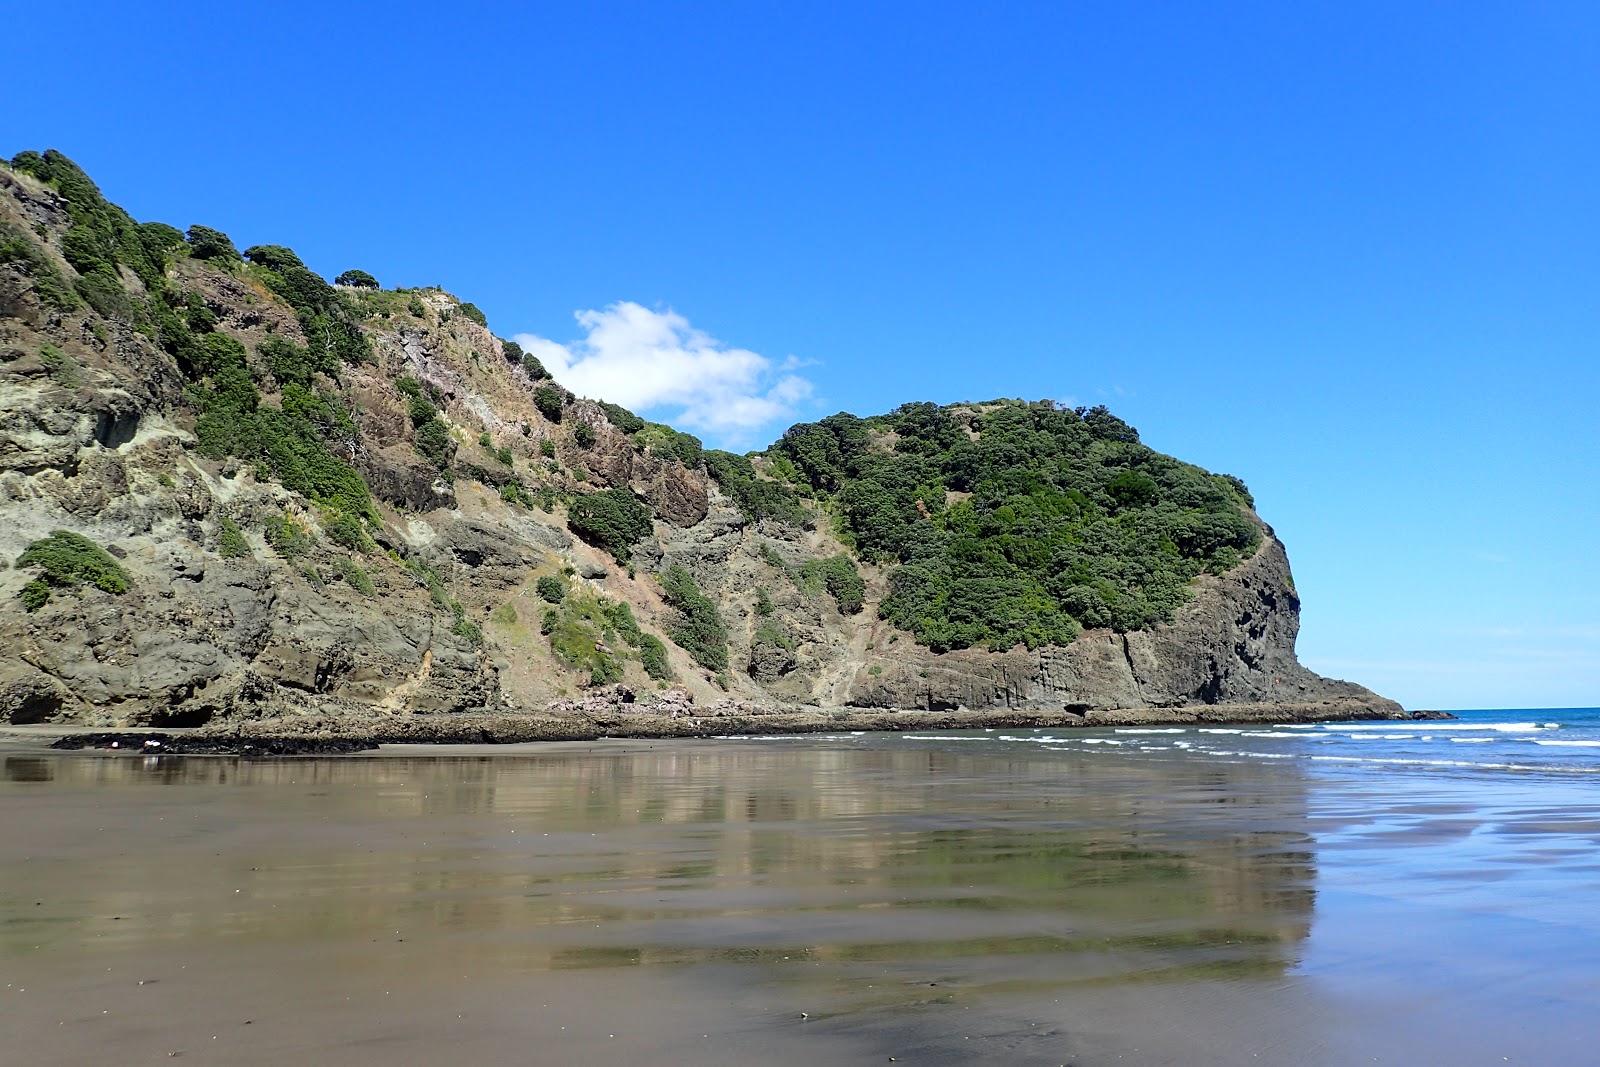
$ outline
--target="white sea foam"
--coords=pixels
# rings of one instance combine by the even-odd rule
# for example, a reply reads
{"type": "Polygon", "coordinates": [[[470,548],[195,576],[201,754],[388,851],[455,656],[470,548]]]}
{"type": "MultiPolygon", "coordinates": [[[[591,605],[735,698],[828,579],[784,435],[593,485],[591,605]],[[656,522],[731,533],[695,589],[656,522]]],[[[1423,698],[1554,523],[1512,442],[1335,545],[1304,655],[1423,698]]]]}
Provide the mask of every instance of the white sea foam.
{"type": "Polygon", "coordinates": [[[1471,744],[1480,743],[1493,743],[1497,740],[1494,738],[1470,737],[1456,737],[1448,739],[1454,743],[1467,743],[1471,744]]]}
{"type": "Polygon", "coordinates": [[[1180,734],[1188,732],[1185,728],[1119,728],[1114,731],[1119,734],[1180,734]]]}
{"type": "Polygon", "coordinates": [[[1577,747],[1600,748],[1600,741],[1594,740],[1551,740],[1529,739],[1535,744],[1543,746],[1556,746],[1577,747]]]}
{"type": "MultiPolygon", "coordinates": [[[[1515,732],[1527,732],[1559,728],[1560,724],[1544,724],[1531,722],[1483,723],[1449,722],[1430,722],[1426,728],[1430,731],[1489,731],[1506,733],[1515,732]]],[[[1343,733],[1355,731],[1363,732],[1393,730],[1393,723],[1358,724],[1343,723],[1343,724],[1322,724],[1323,729],[1343,733]]]]}
{"type": "Polygon", "coordinates": [[[1244,733],[1243,729],[1234,728],[1202,728],[1199,732],[1207,734],[1215,734],[1236,735],[1244,733]]]}
{"type": "Polygon", "coordinates": [[[1295,735],[1291,735],[1272,731],[1246,731],[1240,736],[1250,737],[1292,740],[1296,739],[1295,735]]]}

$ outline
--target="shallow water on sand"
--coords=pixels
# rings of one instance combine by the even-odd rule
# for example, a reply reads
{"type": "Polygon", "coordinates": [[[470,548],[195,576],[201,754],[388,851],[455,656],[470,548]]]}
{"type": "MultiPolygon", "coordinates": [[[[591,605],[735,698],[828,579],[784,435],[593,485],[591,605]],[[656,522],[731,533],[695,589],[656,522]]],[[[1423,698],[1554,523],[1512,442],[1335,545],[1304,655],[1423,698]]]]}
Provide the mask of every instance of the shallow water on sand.
{"type": "Polygon", "coordinates": [[[213,1063],[883,1063],[1154,1064],[1589,1063],[1600,1034],[1600,788],[1592,776],[1237,757],[1235,748],[1124,751],[1082,735],[1068,746],[972,735],[552,745],[448,754],[399,750],[371,757],[247,762],[210,757],[8,756],[0,792],[0,1023],[10,1063],[168,1062],[172,1054],[213,1063]]]}

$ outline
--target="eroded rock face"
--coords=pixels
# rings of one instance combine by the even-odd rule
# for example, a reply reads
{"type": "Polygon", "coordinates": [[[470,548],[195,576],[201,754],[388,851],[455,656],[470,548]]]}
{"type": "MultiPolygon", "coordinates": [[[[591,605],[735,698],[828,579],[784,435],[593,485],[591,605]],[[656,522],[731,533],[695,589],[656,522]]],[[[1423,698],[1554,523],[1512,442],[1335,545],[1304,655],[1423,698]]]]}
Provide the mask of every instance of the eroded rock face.
{"type": "MultiPolygon", "coordinates": [[[[1134,635],[1091,630],[1067,647],[935,654],[876,619],[885,579],[868,566],[865,610],[846,614],[806,573],[806,564],[844,550],[825,530],[748,521],[703,469],[616,427],[598,404],[566,395],[560,413],[539,410],[536,383],[493,335],[439,290],[419,290],[366,309],[372,359],[314,384],[351,416],[327,447],[361,473],[374,499],[373,544],[330,536],[328,508],[275,482],[254,461],[201,454],[191,384],[150,328],[45,303],[22,265],[0,262],[0,559],[9,562],[57,528],[83,534],[112,552],[134,581],[119,597],[89,586],[54,590],[46,604],[28,612],[21,594],[35,570],[0,567],[0,721],[175,726],[290,718],[310,729],[351,716],[390,723],[375,733],[400,738],[414,715],[594,714],[589,672],[559,658],[543,632],[536,579],[558,575],[576,594],[628,604],[639,628],[665,641],[675,688],[662,692],[633,652],[624,679],[665,721],[750,715],[772,703],[950,711],[997,708],[1042,711],[1343,703],[1381,710],[1397,707],[1359,687],[1318,677],[1294,659],[1299,607],[1282,546],[1268,533],[1258,553],[1223,578],[1202,578],[1172,624],[1134,635]],[[655,530],[621,561],[573,538],[557,501],[601,488],[627,489],[651,506],[655,530]],[[681,565],[717,604],[728,631],[727,671],[704,669],[668,640],[674,618],[656,575],[681,565]],[[286,519],[310,535],[307,548],[272,547],[267,532],[286,519]],[[435,407],[434,448],[424,460],[417,443],[435,407]]],[[[168,272],[169,293],[202,303],[221,330],[254,354],[269,335],[303,343],[298,316],[248,274],[180,256],[168,272]]],[[[61,199],[32,179],[0,169],[0,220],[10,233],[46,233],[38,248],[65,280],[75,276],[59,250],[68,215],[61,199]]],[[[263,404],[282,400],[257,360],[263,404]]],[[[129,300],[143,299],[139,281],[127,276],[129,300]]]]}
{"type": "Polygon", "coordinates": [[[905,645],[878,677],[861,670],[852,678],[845,702],[870,706],[937,709],[1003,707],[1025,709],[1174,707],[1217,704],[1286,703],[1354,699],[1399,708],[1358,685],[1324,678],[1300,666],[1294,651],[1300,611],[1283,546],[1270,534],[1255,555],[1228,575],[1200,579],[1193,599],[1178,612],[1174,622],[1149,631],[1126,634],[1089,630],[1070,646],[993,653],[970,649],[940,655],[905,645]]]}

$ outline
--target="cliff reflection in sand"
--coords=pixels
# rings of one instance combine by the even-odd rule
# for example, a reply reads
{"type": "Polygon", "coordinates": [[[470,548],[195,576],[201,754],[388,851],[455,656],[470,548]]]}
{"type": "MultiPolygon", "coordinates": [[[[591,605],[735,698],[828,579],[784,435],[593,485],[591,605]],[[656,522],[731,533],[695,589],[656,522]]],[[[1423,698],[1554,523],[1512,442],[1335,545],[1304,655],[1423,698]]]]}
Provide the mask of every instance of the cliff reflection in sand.
{"type": "MultiPolygon", "coordinates": [[[[71,795],[94,805],[100,833],[71,826],[31,846],[56,862],[28,867],[26,897],[46,899],[46,912],[6,917],[33,920],[8,952],[103,953],[201,939],[247,952],[260,943],[346,942],[345,968],[399,966],[407,976],[517,974],[577,968],[676,968],[733,963],[747,968],[749,980],[803,986],[806,1003],[832,1013],[914,1004],[944,996],[1185,977],[1278,977],[1293,965],[1312,918],[1315,872],[1298,778],[1281,768],[996,754],[800,742],[782,745],[729,742],[652,749],[570,746],[515,756],[237,762],[223,759],[59,759],[49,789],[59,822],[73,823],[71,795]],[[103,832],[127,845],[106,855],[103,832]],[[377,932],[385,951],[362,958],[377,932]]],[[[31,762],[22,781],[44,780],[31,762]]]]}

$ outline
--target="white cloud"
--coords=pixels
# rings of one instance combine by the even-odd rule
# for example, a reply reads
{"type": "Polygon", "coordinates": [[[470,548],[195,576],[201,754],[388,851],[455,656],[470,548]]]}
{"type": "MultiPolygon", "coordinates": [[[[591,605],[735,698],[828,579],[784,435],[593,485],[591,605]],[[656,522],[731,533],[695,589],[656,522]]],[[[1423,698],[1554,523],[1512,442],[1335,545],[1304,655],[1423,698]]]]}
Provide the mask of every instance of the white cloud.
{"type": "Polygon", "coordinates": [[[627,300],[600,310],[578,311],[575,316],[587,336],[565,345],[529,334],[515,336],[526,352],[536,355],[557,380],[579,395],[611,401],[637,411],[665,407],[678,409],[672,421],[718,434],[735,435],[794,415],[795,407],[811,396],[811,383],[790,371],[800,364],[791,358],[779,366],[753,351],[730,347],[690,325],[687,319],[673,310],[654,311],[627,300]]]}

